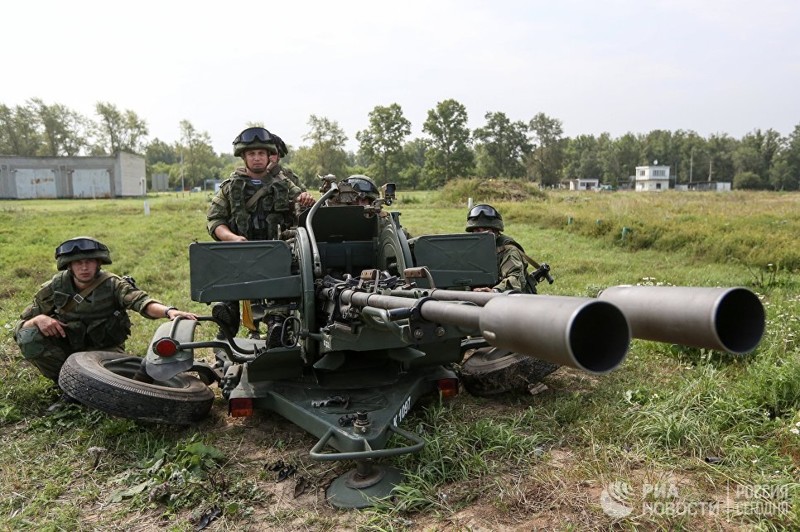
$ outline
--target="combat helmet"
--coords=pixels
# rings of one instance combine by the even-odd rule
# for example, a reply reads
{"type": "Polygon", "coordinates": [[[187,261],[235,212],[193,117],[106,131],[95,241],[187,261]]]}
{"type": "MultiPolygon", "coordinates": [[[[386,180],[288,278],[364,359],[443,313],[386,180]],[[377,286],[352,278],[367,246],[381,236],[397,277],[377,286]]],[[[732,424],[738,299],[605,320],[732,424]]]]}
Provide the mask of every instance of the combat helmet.
{"type": "Polygon", "coordinates": [[[345,181],[347,184],[351,185],[354,190],[359,193],[359,196],[367,198],[371,202],[379,198],[380,196],[380,192],[372,179],[366,175],[357,174],[349,176],[345,181]]]}
{"type": "Polygon", "coordinates": [[[276,153],[281,157],[285,157],[289,151],[286,145],[281,138],[262,127],[251,127],[242,131],[233,141],[234,152],[234,156],[239,157],[248,149],[264,149],[271,152],[276,153]]]}
{"type": "Polygon", "coordinates": [[[98,259],[101,264],[112,264],[110,252],[108,247],[93,237],[85,236],[80,236],[65,241],[58,246],[55,251],[55,256],[58,270],[66,270],[71,262],[87,259],[98,259]]]}
{"type": "Polygon", "coordinates": [[[467,217],[466,231],[471,232],[478,228],[491,228],[501,232],[505,229],[501,214],[493,206],[486,204],[478,204],[471,208],[467,217]]]}

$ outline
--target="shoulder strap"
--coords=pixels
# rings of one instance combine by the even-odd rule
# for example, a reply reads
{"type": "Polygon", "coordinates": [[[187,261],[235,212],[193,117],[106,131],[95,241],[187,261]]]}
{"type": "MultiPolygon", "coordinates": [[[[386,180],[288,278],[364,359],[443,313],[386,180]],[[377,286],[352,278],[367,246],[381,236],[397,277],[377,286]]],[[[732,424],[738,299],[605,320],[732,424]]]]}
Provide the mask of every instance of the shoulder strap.
{"type": "Polygon", "coordinates": [[[533,268],[538,269],[541,265],[526,254],[517,246],[510,244],[505,244],[507,245],[500,246],[499,249],[504,250],[514,249],[520,252],[526,260],[533,268]]]}
{"type": "Polygon", "coordinates": [[[111,276],[108,272],[101,271],[92,283],[81,291],[80,293],[74,295],[59,311],[63,313],[69,313],[76,304],[80,303],[99,286],[111,276]]]}
{"type": "Polygon", "coordinates": [[[263,186],[255,192],[251,198],[246,201],[245,206],[248,211],[252,210],[257,203],[269,190],[269,186],[263,186]]]}

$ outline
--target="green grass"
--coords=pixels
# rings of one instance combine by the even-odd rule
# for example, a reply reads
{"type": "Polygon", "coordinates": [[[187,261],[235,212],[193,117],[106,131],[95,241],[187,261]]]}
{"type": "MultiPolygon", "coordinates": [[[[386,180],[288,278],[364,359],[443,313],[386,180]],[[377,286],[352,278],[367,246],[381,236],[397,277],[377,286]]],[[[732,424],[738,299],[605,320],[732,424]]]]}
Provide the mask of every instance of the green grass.
{"type": "MultiPolygon", "coordinates": [[[[164,303],[206,314],[209,307],[189,300],[188,244],[211,239],[205,231],[206,194],[148,196],[150,215],[144,215],[144,199],[36,201],[0,201],[0,324],[7,333],[0,338],[0,474],[0,529],[88,530],[120,528],[190,530],[215,506],[224,510],[216,529],[311,529],[430,530],[509,527],[523,529],[796,529],[800,524],[800,492],[797,487],[800,439],[800,195],[775,193],[536,193],[510,202],[478,183],[460,183],[455,191],[399,193],[395,209],[411,234],[463,232],[467,198],[492,203],[503,211],[507,233],[517,239],[534,259],[550,263],[556,284],[541,287],[541,293],[593,297],[606,286],[637,283],[700,286],[747,286],[758,293],[768,314],[765,338],[753,354],[745,357],[636,340],[620,369],[598,377],[563,368],[546,379],[548,390],[538,395],[506,395],[489,400],[463,394],[452,401],[417,406],[403,423],[428,441],[422,452],[390,461],[408,474],[394,501],[362,512],[336,512],[321,499],[325,484],[347,466],[313,462],[307,456],[316,439],[271,413],[239,424],[227,419],[221,398],[206,421],[188,429],[140,424],[74,406],[52,417],[43,412],[56,395],[45,379],[23,362],[9,332],[38,286],[55,273],[53,248],[65,238],[92,234],[111,246],[114,273],[132,275],[140,286],[164,303]],[[787,486],[790,511],[776,515],[735,514],[666,516],[642,513],[643,486],[675,486],[683,502],[722,500],[737,486],[787,486]],[[276,483],[265,466],[278,459],[293,462],[316,485],[313,494],[294,499],[288,486],[276,483]],[[632,485],[634,513],[617,521],[604,513],[599,502],[602,489],[613,481],[632,485]]],[[[127,350],[142,355],[158,323],[133,315],[134,329],[127,350]]]]}

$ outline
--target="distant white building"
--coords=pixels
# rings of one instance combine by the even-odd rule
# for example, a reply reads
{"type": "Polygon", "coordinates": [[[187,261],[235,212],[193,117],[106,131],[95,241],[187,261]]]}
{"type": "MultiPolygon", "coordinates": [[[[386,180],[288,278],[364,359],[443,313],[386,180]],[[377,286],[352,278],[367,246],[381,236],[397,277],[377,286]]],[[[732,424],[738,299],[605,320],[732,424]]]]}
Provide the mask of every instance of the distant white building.
{"type": "Polygon", "coordinates": [[[661,191],[669,189],[670,175],[670,166],[659,165],[656,160],[652,166],[637,166],[635,176],[635,191],[661,191]]]}
{"type": "Polygon", "coordinates": [[[731,191],[732,187],[730,182],[704,181],[699,181],[675,186],[676,190],[691,191],[706,191],[727,192],[731,191]]]}
{"type": "Polygon", "coordinates": [[[145,195],[147,187],[144,156],[119,151],[116,156],[104,157],[34,157],[0,156],[0,198],[19,199],[73,198],[107,198],[145,195]]]}
{"type": "Polygon", "coordinates": [[[569,180],[569,190],[583,191],[584,190],[596,190],[599,186],[599,179],[582,179],[578,178],[569,180]]]}

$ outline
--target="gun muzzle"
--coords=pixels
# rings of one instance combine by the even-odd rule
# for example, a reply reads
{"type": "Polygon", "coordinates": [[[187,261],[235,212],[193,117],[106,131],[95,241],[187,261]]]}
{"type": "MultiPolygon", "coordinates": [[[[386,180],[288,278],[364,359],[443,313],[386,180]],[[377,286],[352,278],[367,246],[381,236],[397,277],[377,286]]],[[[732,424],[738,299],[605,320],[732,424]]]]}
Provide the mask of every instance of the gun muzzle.
{"type": "Polygon", "coordinates": [[[480,317],[480,327],[482,334],[492,345],[533,356],[556,364],[570,366],[595,374],[606,373],[616,368],[626,356],[631,338],[630,330],[625,315],[614,305],[603,301],[575,297],[513,294],[493,298],[484,305],[480,317]]]}
{"type": "Polygon", "coordinates": [[[763,335],[765,327],[765,312],[762,304],[754,293],[744,288],[714,288],[658,286],[618,286],[608,288],[601,293],[598,299],[611,303],[621,309],[630,324],[632,336],[637,338],[719,350],[737,354],[749,353],[757,346],[763,335]]]}
{"type": "MultiPolygon", "coordinates": [[[[485,293],[481,292],[434,290],[429,293],[432,300],[424,303],[420,308],[421,315],[426,320],[460,327],[471,334],[480,334],[493,346],[532,356],[550,362],[598,374],[609,372],[618,366],[626,355],[631,339],[630,330],[624,314],[612,304],[594,299],[560,296],[485,293]]],[[[404,297],[373,294],[344,290],[341,294],[342,302],[388,309],[411,308],[416,300],[404,297]]],[[[414,292],[394,291],[398,294],[414,292]]]]}

